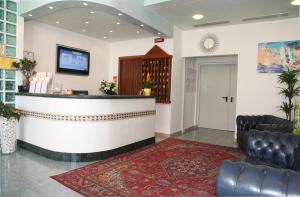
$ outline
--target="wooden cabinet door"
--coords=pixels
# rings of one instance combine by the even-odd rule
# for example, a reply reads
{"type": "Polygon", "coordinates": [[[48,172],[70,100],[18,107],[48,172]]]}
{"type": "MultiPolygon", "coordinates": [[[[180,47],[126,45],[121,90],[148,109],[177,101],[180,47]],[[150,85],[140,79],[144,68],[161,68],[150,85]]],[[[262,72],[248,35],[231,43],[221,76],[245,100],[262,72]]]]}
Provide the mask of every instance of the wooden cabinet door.
{"type": "Polygon", "coordinates": [[[119,59],[119,72],[118,77],[119,81],[118,85],[119,91],[118,90],[119,95],[138,95],[142,88],[142,56],[135,56],[133,57],[123,57],[119,59]]]}

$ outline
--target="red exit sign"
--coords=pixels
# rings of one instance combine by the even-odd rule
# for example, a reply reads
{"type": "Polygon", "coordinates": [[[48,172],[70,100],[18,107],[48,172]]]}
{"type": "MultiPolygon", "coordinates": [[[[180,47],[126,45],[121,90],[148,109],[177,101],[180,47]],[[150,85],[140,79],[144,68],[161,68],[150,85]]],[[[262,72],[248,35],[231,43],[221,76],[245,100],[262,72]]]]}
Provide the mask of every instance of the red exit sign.
{"type": "Polygon", "coordinates": [[[164,37],[159,37],[154,39],[154,43],[159,43],[164,42],[164,37]]]}

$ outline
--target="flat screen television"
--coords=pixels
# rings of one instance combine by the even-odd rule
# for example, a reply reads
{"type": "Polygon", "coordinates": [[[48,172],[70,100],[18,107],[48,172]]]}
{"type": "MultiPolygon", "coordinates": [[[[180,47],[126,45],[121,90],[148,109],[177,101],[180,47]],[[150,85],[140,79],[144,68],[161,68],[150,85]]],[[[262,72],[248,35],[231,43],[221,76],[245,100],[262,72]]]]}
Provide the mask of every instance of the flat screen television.
{"type": "Polygon", "coordinates": [[[60,45],[57,45],[57,72],[61,73],[65,73],[83,75],[89,75],[90,53],[87,51],[79,49],[64,46],[60,45]]]}

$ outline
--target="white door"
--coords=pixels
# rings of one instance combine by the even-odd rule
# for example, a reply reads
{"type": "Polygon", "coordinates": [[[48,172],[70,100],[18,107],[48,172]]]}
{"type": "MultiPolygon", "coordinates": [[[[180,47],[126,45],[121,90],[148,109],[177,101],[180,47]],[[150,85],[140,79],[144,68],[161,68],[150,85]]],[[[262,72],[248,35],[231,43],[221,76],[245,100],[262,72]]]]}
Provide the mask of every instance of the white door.
{"type": "Polygon", "coordinates": [[[199,127],[215,129],[224,130],[230,130],[234,131],[235,125],[234,120],[235,120],[236,80],[236,66],[230,65],[200,65],[200,91],[199,114],[199,127]],[[232,76],[235,75],[235,77],[232,76]]]}

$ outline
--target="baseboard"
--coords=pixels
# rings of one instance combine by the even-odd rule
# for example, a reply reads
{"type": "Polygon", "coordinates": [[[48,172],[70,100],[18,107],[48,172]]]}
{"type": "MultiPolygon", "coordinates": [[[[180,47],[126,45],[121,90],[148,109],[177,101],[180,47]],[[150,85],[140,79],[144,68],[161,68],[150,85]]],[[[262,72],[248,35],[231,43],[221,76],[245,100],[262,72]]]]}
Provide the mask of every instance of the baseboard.
{"type": "Polygon", "coordinates": [[[159,138],[167,138],[171,136],[171,134],[167,134],[158,132],[155,132],[155,136],[159,138]]]}
{"type": "Polygon", "coordinates": [[[69,162],[88,162],[93,161],[102,160],[114,155],[127,152],[130,151],[155,143],[155,137],[152,137],[147,139],[130,144],[117,148],[110,150],[103,151],[90,153],[69,153],[57,152],[45,149],[26,142],[19,140],[17,140],[18,147],[20,147],[32,152],[53,160],[69,162]]]}

